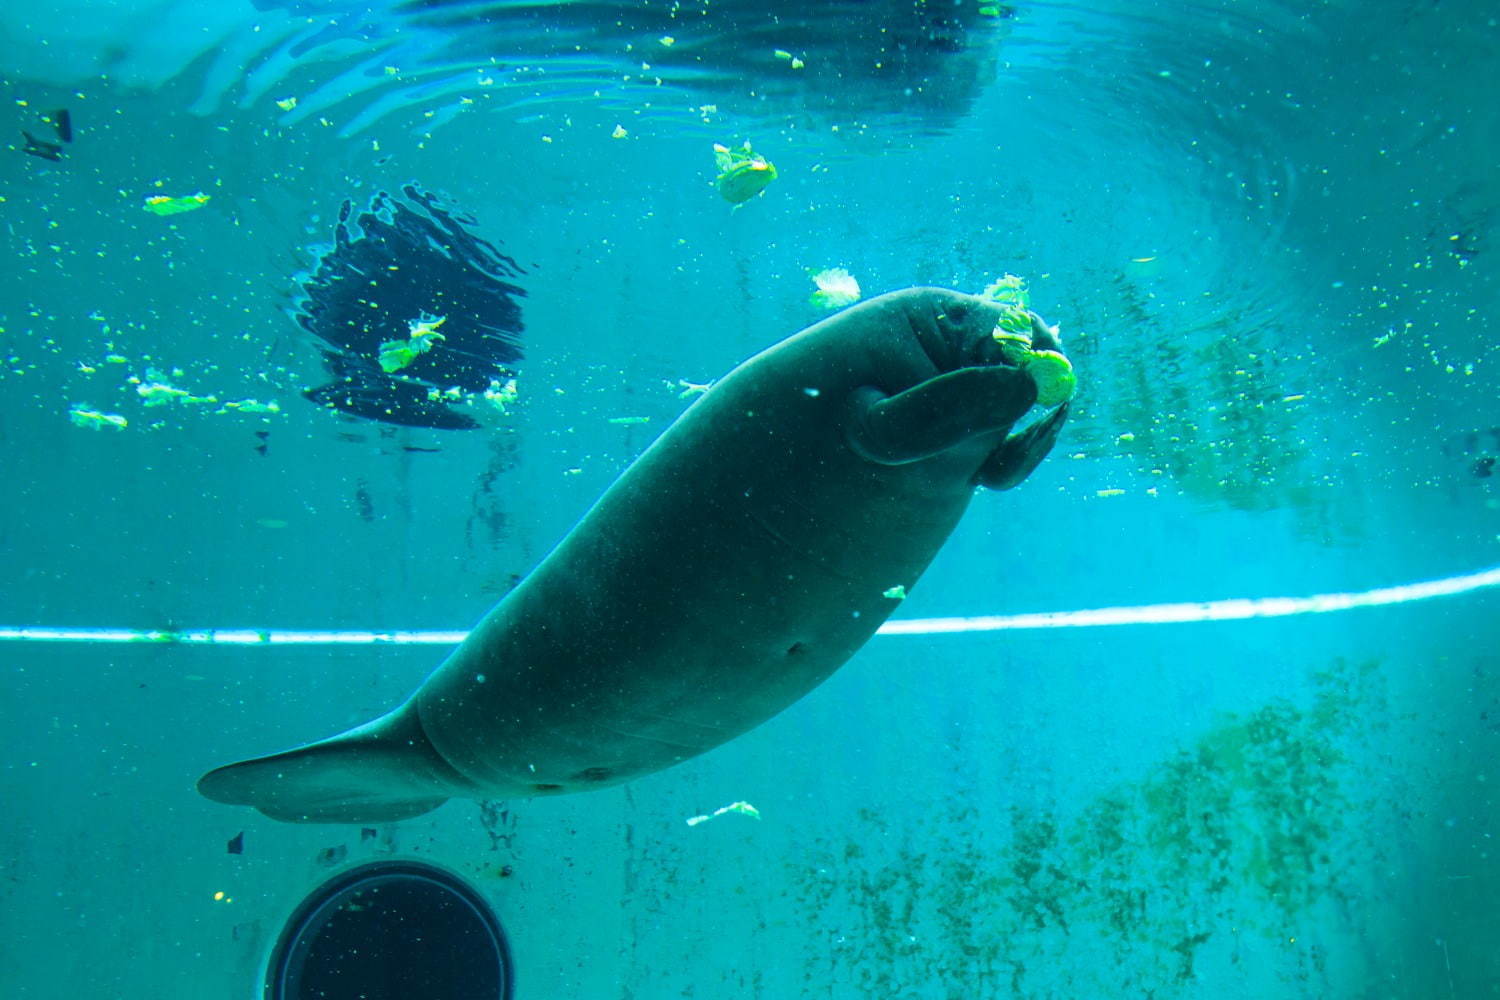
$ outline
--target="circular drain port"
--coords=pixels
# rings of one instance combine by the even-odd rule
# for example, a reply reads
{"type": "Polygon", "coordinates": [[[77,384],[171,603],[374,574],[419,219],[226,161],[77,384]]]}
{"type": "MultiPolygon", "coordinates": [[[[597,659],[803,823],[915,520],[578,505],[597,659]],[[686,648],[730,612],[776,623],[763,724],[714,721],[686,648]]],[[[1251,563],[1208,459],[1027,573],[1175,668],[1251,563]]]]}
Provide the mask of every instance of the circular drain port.
{"type": "Polygon", "coordinates": [[[430,865],[408,860],[368,864],[341,874],[318,888],[294,911],[272,953],[267,971],[265,996],[270,1000],[412,1000],[511,1000],[512,969],[505,937],[496,917],[480,895],[456,876],[430,865]]]}

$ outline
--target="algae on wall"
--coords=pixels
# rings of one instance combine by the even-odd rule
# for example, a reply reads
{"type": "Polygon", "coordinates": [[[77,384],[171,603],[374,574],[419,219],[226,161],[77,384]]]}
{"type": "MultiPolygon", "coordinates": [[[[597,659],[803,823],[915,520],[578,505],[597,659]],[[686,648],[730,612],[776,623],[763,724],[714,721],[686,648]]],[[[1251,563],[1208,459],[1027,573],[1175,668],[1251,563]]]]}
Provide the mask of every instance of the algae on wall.
{"type": "Polygon", "coordinates": [[[1366,774],[1386,710],[1377,666],[1340,663],[1318,676],[1310,704],[1277,699],[1248,712],[1233,713],[1137,779],[1104,792],[1080,807],[999,805],[1005,791],[977,788],[960,773],[936,786],[947,790],[915,826],[902,826],[865,809],[846,839],[809,845],[817,863],[787,866],[797,906],[810,930],[804,970],[807,996],[977,997],[1192,996],[1206,968],[1222,975],[1252,954],[1260,970],[1245,982],[1265,986],[1266,969],[1327,995],[1340,995],[1344,984],[1327,969],[1327,955],[1360,931],[1357,904],[1361,883],[1379,870],[1389,804],[1375,797],[1366,774]]]}
{"type": "Polygon", "coordinates": [[[1083,331],[1066,343],[1078,366],[1082,387],[1069,430],[1070,446],[1091,458],[1115,458],[1134,482],[1149,491],[1175,490],[1212,508],[1253,512],[1290,509],[1302,534],[1327,544],[1352,542],[1362,537],[1359,498],[1344,487],[1344,472],[1322,441],[1328,432],[1322,424],[1331,404],[1311,346],[1287,349],[1307,335],[1287,327],[1245,293],[1224,292],[1224,305],[1211,308],[1168,304],[1147,278],[1122,271],[1097,278],[1110,292],[1105,300],[1069,304],[1083,331]]]}

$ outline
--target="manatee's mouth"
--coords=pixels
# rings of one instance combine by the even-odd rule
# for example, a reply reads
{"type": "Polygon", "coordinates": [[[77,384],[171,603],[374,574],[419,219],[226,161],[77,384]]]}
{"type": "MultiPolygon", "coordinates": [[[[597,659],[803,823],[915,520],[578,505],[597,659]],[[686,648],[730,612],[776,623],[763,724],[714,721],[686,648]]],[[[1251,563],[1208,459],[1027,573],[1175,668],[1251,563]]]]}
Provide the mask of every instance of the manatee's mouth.
{"type": "Polygon", "coordinates": [[[1029,312],[1032,327],[1031,338],[1031,349],[1038,352],[1047,351],[1063,354],[1058,328],[1048,326],[1035,312],[1029,312]]]}
{"type": "Polygon", "coordinates": [[[1029,332],[1016,331],[999,337],[1004,307],[976,296],[953,294],[943,300],[930,302],[932,312],[925,323],[913,317],[912,328],[918,342],[938,371],[947,372],[967,367],[1020,367],[1014,347],[1019,346],[1030,351],[1063,353],[1056,331],[1027,309],[1024,313],[1030,324],[1029,332]]]}
{"type": "Polygon", "coordinates": [[[1006,363],[1018,367],[1031,378],[1037,389],[1037,403],[1048,409],[1070,401],[1076,391],[1077,380],[1071,363],[1062,352],[1057,330],[1048,326],[1034,313],[1026,311],[1025,320],[1030,329],[1027,333],[1016,330],[1014,321],[1003,328],[998,326],[991,336],[1004,355],[1006,363]]]}

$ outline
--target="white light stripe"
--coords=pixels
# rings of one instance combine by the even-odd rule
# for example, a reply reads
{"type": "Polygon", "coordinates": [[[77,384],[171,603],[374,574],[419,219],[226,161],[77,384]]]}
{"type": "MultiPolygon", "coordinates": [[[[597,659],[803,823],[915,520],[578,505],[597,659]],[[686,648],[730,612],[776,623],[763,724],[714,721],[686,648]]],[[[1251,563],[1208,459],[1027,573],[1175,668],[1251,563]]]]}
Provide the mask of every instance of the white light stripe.
{"type": "Polygon", "coordinates": [[[895,620],[886,622],[878,632],[887,635],[919,635],[1008,630],[1094,627],[1145,624],[1172,624],[1282,617],[1397,604],[1461,594],[1500,584],[1500,566],[1483,571],[1431,581],[1387,587],[1363,592],[1323,594],[1304,597],[1242,598],[1203,602],[1179,603],[1000,616],[895,620]]]}
{"type": "MultiPolygon", "coordinates": [[[[1398,604],[1458,595],[1500,585],[1499,566],[1475,573],[1360,592],[1323,594],[1300,597],[1247,598],[1008,615],[891,620],[883,624],[876,634],[892,636],[1132,625],[1154,625],[1283,617],[1398,604]]],[[[269,646],[280,645],[457,645],[468,635],[465,631],[431,630],[372,631],[219,629],[186,631],[0,626],[0,641],[269,646]]]]}
{"type": "Polygon", "coordinates": [[[388,644],[397,645],[458,645],[469,633],[462,631],[395,631],[389,632],[317,630],[268,630],[234,629],[177,631],[94,628],[0,627],[0,641],[170,644],[175,645],[360,645],[388,644]]]}

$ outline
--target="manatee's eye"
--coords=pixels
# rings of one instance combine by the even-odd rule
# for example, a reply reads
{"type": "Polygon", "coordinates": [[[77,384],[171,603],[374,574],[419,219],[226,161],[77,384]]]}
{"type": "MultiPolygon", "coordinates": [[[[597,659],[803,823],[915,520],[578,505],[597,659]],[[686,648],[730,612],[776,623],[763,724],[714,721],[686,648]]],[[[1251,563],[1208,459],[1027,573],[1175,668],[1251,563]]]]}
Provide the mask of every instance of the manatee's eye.
{"type": "Polygon", "coordinates": [[[944,318],[956,326],[962,326],[967,319],[970,308],[970,304],[961,300],[948,306],[944,312],[944,318]]]}

